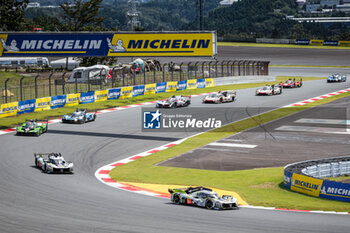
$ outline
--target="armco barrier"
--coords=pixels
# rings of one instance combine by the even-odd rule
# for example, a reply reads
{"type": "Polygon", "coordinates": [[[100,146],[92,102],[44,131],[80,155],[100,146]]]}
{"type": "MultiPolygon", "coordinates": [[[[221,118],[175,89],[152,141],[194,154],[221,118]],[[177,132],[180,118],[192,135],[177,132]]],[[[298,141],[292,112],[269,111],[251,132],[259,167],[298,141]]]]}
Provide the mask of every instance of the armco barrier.
{"type": "Polygon", "coordinates": [[[26,113],[53,109],[68,106],[74,106],[76,105],[115,99],[121,99],[130,98],[147,94],[152,94],[166,92],[174,92],[182,90],[191,89],[210,87],[214,87],[214,82],[213,78],[209,78],[205,79],[189,80],[166,82],[158,83],[117,88],[113,88],[105,90],[98,90],[94,91],[48,97],[17,102],[13,102],[0,105],[0,118],[26,113]]]}
{"type": "Polygon", "coordinates": [[[305,161],[288,165],[284,168],[284,183],[285,187],[291,190],[309,195],[329,199],[350,202],[350,183],[344,183],[321,179],[325,177],[333,177],[350,174],[350,156],[342,157],[326,159],[305,161]]]}
{"type": "Polygon", "coordinates": [[[277,80],[276,76],[247,76],[243,78],[241,77],[234,77],[216,78],[214,80],[214,86],[226,85],[235,84],[253,83],[264,82],[273,82],[277,80]]]}

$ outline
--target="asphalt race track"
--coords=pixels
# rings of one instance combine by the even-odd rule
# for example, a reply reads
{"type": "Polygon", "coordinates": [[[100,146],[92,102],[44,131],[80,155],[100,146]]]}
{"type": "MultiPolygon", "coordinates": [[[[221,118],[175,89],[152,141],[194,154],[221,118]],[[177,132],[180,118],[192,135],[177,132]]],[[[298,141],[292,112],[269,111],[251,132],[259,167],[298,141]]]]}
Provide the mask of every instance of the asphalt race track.
{"type": "MultiPolygon", "coordinates": [[[[134,108],[98,115],[96,121],[82,125],[56,124],[50,125],[48,133],[38,137],[19,137],[11,133],[0,136],[0,233],[35,232],[94,232],[98,233],[113,232],[256,232],[347,232],[349,228],[349,215],[336,215],[264,210],[242,208],[236,211],[209,211],[205,209],[173,205],[168,199],[150,197],[115,189],[101,183],[94,176],[95,170],[104,165],[196,133],[149,133],[141,132],[140,108],[134,108]],[[34,167],[34,152],[61,152],[66,159],[75,162],[75,175],[51,175],[43,173],[34,167]]],[[[319,95],[350,87],[350,82],[327,84],[325,80],[305,82],[302,88],[285,90],[281,96],[254,97],[255,89],[237,90],[237,102],[225,104],[225,106],[240,107],[279,107],[319,95]]],[[[192,103],[189,108],[202,106],[200,97],[192,98],[192,103]]]]}

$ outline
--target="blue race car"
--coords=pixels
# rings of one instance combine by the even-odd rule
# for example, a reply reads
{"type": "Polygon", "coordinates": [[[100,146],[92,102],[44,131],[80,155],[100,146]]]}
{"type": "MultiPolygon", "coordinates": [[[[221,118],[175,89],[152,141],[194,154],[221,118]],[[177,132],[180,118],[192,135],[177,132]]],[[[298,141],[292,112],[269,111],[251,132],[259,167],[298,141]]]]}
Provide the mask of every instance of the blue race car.
{"type": "Polygon", "coordinates": [[[327,82],[329,83],[330,82],[346,82],[346,77],[347,76],[338,74],[334,74],[332,75],[327,78],[327,82]]]}
{"type": "Polygon", "coordinates": [[[83,124],[86,122],[94,121],[96,118],[96,113],[88,113],[86,109],[82,110],[77,109],[77,110],[70,115],[64,115],[62,118],[62,123],[78,123],[83,124]]]}

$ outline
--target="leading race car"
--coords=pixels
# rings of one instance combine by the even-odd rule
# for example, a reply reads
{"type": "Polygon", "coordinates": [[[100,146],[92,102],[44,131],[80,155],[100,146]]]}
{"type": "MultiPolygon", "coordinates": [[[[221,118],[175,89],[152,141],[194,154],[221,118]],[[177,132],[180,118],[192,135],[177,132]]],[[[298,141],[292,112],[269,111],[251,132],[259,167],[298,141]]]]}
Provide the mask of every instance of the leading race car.
{"type": "Polygon", "coordinates": [[[88,113],[86,109],[82,110],[78,109],[70,115],[64,115],[62,118],[62,123],[78,123],[83,124],[87,122],[94,121],[95,121],[96,117],[96,113],[88,113]]]}
{"type": "Polygon", "coordinates": [[[216,193],[209,188],[201,187],[188,187],[190,188],[178,189],[170,189],[168,190],[171,195],[171,201],[177,204],[193,205],[194,206],[204,207],[208,209],[215,209],[219,210],[226,209],[237,209],[238,207],[236,198],[232,197],[233,196],[224,195],[221,197],[216,193]]]}
{"type": "Polygon", "coordinates": [[[334,74],[332,75],[327,78],[327,82],[329,83],[330,82],[346,82],[346,77],[347,76],[338,74],[334,74]]]}
{"type": "Polygon", "coordinates": [[[157,108],[170,108],[185,107],[190,105],[191,103],[191,96],[185,96],[179,95],[181,96],[173,96],[165,100],[158,101],[156,105],[157,108]]]}
{"type": "Polygon", "coordinates": [[[16,128],[16,135],[32,135],[39,136],[42,134],[47,132],[48,128],[48,120],[38,120],[34,119],[36,120],[26,120],[26,122],[17,127],[16,128]]]}
{"type": "Polygon", "coordinates": [[[256,89],[256,95],[273,95],[282,94],[282,87],[279,85],[267,85],[263,87],[261,87],[256,89]]]}
{"type": "Polygon", "coordinates": [[[203,99],[203,103],[218,103],[216,104],[227,102],[232,102],[235,100],[236,96],[236,91],[232,90],[229,90],[225,91],[221,91],[213,93],[204,97],[203,99]]]}
{"type": "Polygon", "coordinates": [[[34,153],[35,163],[36,167],[40,168],[43,171],[47,173],[73,173],[74,171],[74,165],[73,163],[69,161],[64,161],[66,160],[62,157],[61,153],[34,153]]]}
{"type": "Polygon", "coordinates": [[[292,81],[292,79],[289,79],[283,83],[284,82],[281,82],[278,84],[284,88],[290,88],[301,87],[302,85],[302,79],[301,79],[298,81],[295,80],[295,77],[292,81]]]}

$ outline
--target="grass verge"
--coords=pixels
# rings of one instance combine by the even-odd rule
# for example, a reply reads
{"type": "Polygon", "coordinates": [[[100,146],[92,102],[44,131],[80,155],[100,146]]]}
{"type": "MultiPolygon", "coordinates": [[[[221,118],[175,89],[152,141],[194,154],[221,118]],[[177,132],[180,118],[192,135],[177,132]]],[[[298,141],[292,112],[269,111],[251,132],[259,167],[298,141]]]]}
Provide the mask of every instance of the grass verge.
{"type": "MultiPolygon", "coordinates": [[[[72,112],[78,107],[82,108],[86,108],[90,111],[93,111],[117,107],[133,104],[157,100],[169,97],[175,93],[160,93],[153,95],[141,96],[128,99],[120,100],[110,100],[106,101],[79,105],[71,107],[66,107],[53,110],[31,113],[24,114],[11,117],[4,118],[0,118],[0,129],[6,129],[17,125],[23,123],[27,119],[54,119],[63,115],[68,114],[72,112]]],[[[176,92],[176,95],[190,95],[216,91],[228,89],[243,89],[256,87],[261,86],[267,84],[272,84],[277,83],[275,82],[262,83],[238,84],[230,85],[213,87],[201,89],[197,89],[181,91],[176,92]]],[[[323,77],[303,77],[303,81],[310,81],[314,80],[323,79],[323,77]]],[[[277,82],[280,82],[292,77],[282,76],[277,77],[277,82]]]]}
{"type": "Polygon", "coordinates": [[[308,45],[304,45],[284,44],[272,44],[254,43],[234,42],[218,42],[218,46],[230,46],[249,47],[265,47],[284,48],[294,48],[313,49],[329,49],[346,50],[350,49],[350,47],[345,47],[325,46],[320,46],[308,45]]]}
{"type": "Polygon", "coordinates": [[[342,212],[350,212],[350,203],[321,199],[290,191],[285,189],[283,183],[283,168],[281,167],[234,171],[216,171],[193,169],[169,167],[155,166],[155,164],[205,145],[209,143],[226,137],[238,132],[257,126],[257,122],[264,123],[316,106],[349,96],[350,92],[314,102],[304,107],[298,107],[278,109],[255,117],[230,124],[221,128],[210,131],[191,138],[181,144],[156,153],[151,156],[145,157],[130,163],[117,167],[110,172],[110,176],[119,182],[131,182],[161,184],[169,184],[189,186],[207,186],[236,192],[246,201],[251,205],[264,206],[271,206],[281,208],[337,211],[342,212]]]}

